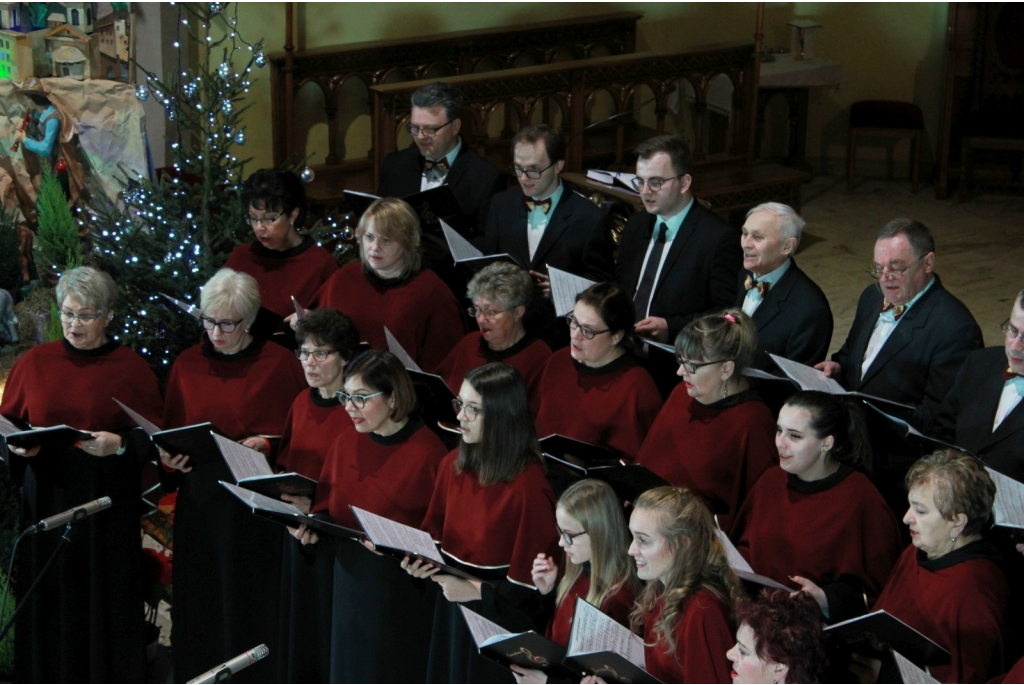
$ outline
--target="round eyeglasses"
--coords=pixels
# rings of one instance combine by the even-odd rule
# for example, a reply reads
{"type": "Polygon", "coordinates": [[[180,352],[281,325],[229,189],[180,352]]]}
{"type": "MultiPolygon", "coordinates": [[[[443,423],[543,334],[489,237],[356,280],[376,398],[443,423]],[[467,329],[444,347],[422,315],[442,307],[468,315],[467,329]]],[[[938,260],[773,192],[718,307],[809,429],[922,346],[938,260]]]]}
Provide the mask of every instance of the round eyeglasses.
{"type": "Polygon", "coordinates": [[[648,179],[644,179],[639,177],[635,177],[631,179],[631,184],[637,193],[642,191],[645,183],[650,191],[657,192],[662,188],[664,184],[672,180],[678,179],[686,174],[682,174],[667,178],[653,177],[648,179]]]}

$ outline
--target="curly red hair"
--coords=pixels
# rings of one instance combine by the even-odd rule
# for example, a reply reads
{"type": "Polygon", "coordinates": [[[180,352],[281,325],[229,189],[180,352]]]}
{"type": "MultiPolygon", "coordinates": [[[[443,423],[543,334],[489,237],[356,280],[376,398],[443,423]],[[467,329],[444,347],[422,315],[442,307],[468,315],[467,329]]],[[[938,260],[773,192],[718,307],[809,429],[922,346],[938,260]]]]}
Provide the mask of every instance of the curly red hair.
{"type": "Polygon", "coordinates": [[[765,589],[756,599],[742,599],[736,607],[736,625],[747,624],[755,635],[757,656],[761,659],[788,666],[787,683],[817,683],[827,664],[824,646],[823,619],[820,608],[811,596],[802,592],[792,596],[786,591],[765,589]]]}

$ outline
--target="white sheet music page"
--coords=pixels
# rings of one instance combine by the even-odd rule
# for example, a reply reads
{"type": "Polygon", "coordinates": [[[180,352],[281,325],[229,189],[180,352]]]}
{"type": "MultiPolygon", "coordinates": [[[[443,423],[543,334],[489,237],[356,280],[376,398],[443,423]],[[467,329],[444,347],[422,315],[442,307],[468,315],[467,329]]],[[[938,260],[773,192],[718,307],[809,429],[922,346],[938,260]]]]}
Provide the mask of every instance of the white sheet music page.
{"type": "Polygon", "coordinates": [[[994,514],[997,525],[1024,529],[1024,484],[1006,476],[986,466],[987,472],[994,482],[997,489],[994,505],[994,514]]]}
{"type": "Polygon", "coordinates": [[[389,351],[395,355],[407,370],[422,372],[422,370],[412,359],[393,335],[385,326],[384,330],[389,351]]]}
{"type": "Polygon", "coordinates": [[[159,294],[174,304],[180,309],[198,320],[200,316],[199,308],[194,305],[189,304],[165,294],[161,293],[159,294]]]}
{"type": "Polygon", "coordinates": [[[437,550],[431,537],[428,533],[377,515],[357,507],[350,506],[370,540],[373,544],[400,550],[404,550],[444,565],[444,561],[437,550]]]}
{"type": "Polygon", "coordinates": [[[568,649],[568,656],[607,651],[616,653],[642,669],[646,669],[643,641],[629,630],[580,597],[577,596],[568,649]]]}
{"type": "Polygon", "coordinates": [[[6,417],[0,416],[0,435],[5,437],[14,433],[22,432],[22,429],[17,426],[7,419],[6,417]]]}
{"type": "Polygon", "coordinates": [[[149,435],[153,435],[155,433],[160,431],[160,428],[155,424],[133,410],[115,398],[112,398],[133,421],[149,435]]]}
{"type": "Polygon", "coordinates": [[[253,508],[285,514],[303,516],[303,512],[290,503],[268,497],[264,495],[220,480],[222,486],[244,503],[253,508]]]}
{"type": "Polygon", "coordinates": [[[455,261],[459,262],[484,256],[484,254],[445,222],[440,219],[440,223],[451,253],[455,261]]]}
{"type": "Polygon", "coordinates": [[[460,604],[460,609],[464,617],[475,643],[479,647],[483,647],[510,637],[514,635],[499,625],[460,604]]]}
{"type": "Polygon", "coordinates": [[[931,676],[925,671],[909,660],[904,657],[898,652],[893,649],[892,653],[900,673],[902,682],[907,684],[928,685],[934,684],[936,685],[940,682],[931,676]]]}
{"type": "Polygon", "coordinates": [[[212,433],[217,445],[236,481],[251,477],[272,475],[273,472],[263,454],[222,436],[212,433]]]}
{"type": "Polygon", "coordinates": [[[728,565],[735,570],[741,570],[751,573],[755,573],[749,564],[742,556],[723,531],[717,529],[716,533],[725,547],[727,554],[728,565]]]}
{"type": "Polygon", "coordinates": [[[835,380],[825,375],[822,371],[791,360],[786,359],[774,354],[770,354],[771,357],[785,374],[799,385],[802,390],[815,390],[837,395],[846,395],[847,391],[835,380]]]}
{"type": "Polygon", "coordinates": [[[576,296],[596,283],[596,282],[556,268],[548,266],[548,273],[550,280],[552,295],[556,316],[563,317],[570,313],[574,308],[576,296]]]}

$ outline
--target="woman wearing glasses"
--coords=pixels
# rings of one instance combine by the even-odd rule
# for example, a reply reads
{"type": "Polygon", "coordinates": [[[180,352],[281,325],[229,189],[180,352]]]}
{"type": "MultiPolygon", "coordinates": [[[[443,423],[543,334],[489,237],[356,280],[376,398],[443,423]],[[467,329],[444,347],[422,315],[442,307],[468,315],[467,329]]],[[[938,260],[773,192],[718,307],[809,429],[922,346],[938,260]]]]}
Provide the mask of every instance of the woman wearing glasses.
{"type": "Polygon", "coordinates": [[[467,295],[474,304],[467,311],[476,321],[480,331],[467,334],[435,371],[453,389],[458,388],[466,374],[473,369],[490,362],[504,362],[518,369],[526,381],[532,407],[536,406],[536,387],[542,370],[552,351],[543,341],[528,335],[524,326],[523,318],[532,296],[533,284],[529,273],[515,265],[505,262],[497,262],[489,265],[477,273],[468,284],[467,295]]]}
{"type": "MultiPolygon", "coordinates": [[[[342,390],[345,367],[355,355],[359,344],[359,333],[349,318],[333,309],[326,308],[311,312],[298,322],[296,355],[302,365],[309,391],[299,394],[289,409],[275,465],[280,472],[296,472],[315,481],[319,479],[327,453],[339,434],[352,431],[352,423],[341,407],[337,393],[342,390]]],[[[282,658],[278,660],[278,680],[282,682],[328,682],[331,615],[330,611],[334,558],[328,544],[305,547],[297,541],[286,540],[283,549],[280,640],[282,658]]],[[[282,494],[283,499],[309,512],[310,498],[282,494]]],[[[292,530],[293,535],[301,541],[306,530],[292,530]]]]}
{"type": "Polygon", "coordinates": [[[297,230],[303,226],[306,216],[307,204],[301,180],[292,172],[278,169],[263,169],[251,174],[242,188],[242,204],[246,212],[244,219],[251,228],[257,240],[237,246],[226,261],[225,267],[253,276],[259,285],[262,307],[283,318],[295,313],[291,297],[307,307],[316,291],[339,269],[334,257],[310,237],[300,235],[297,230]]]}
{"type": "MultiPolygon", "coordinates": [[[[260,643],[267,643],[272,655],[246,671],[248,679],[273,680],[277,639],[278,602],[253,599],[279,596],[282,536],[276,526],[256,519],[217,482],[235,482],[224,461],[193,467],[187,455],[170,455],[161,450],[161,482],[166,491],[178,491],[174,525],[175,546],[174,573],[175,600],[172,609],[175,678],[186,680],[260,643]]],[[[259,286],[251,276],[222,268],[201,288],[201,322],[207,334],[202,343],[183,351],[172,366],[166,389],[164,428],[171,428],[209,422],[226,436],[271,456],[271,438],[282,435],[289,407],[306,385],[302,368],[290,351],[252,336],[248,330],[260,308],[259,286]]]]}
{"type": "Polygon", "coordinates": [[[438,598],[432,628],[428,682],[511,682],[510,672],[479,655],[458,607],[461,603],[512,631],[529,630],[534,626],[525,611],[536,595],[531,572],[538,553],[550,556],[557,551],[554,493],[546,479],[522,374],[507,364],[491,363],[471,371],[462,383],[456,403],[462,442],[441,461],[432,499],[421,527],[433,536],[449,563],[489,583],[470,581],[437,572],[437,568],[422,562],[402,562],[412,576],[431,578],[440,585],[444,598],[438,598]]]}
{"type": "Polygon", "coordinates": [[[447,286],[431,270],[421,269],[420,241],[421,234],[419,217],[405,201],[394,198],[381,198],[372,203],[361,218],[356,233],[360,248],[361,261],[347,265],[330,278],[318,291],[312,303],[316,307],[334,307],[351,317],[370,346],[376,349],[388,349],[384,328],[388,329],[412,359],[423,369],[435,369],[465,334],[464,320],[458,301],[447,286]]]}
{"type": "Polygon", "coordinates": [[[661,396],[647,371],[638,365],[633,353],[635,342],[633,331],[635,317],[632,297],[618,284],[607,282],[594,285],[577,295],[574,310],[567,317],[570,333],[570,346],[553,354],[545,366],[539,385],[538,435],[559,434],[619,453],[629,461],[635,459],[645,436],[662,406],[661,396]]]}
{"type": "MultiPolygon", "coordinates": [[[[338,393],[350,427],[339,433],[328,452],[319,478],[312,513],[330,518],[333,523],[359,530],[351,505],[413,527],[419,527],[430,502],[439,465],[447,451],[442,441],[415,416],[416,396],[409,374],[391,352],[372,350],[357,356],[345,369],[343,390],[338,393]]],[[[333,555],[333,598],[326,603],[332,617],[329,648],[322,655],[330,657],[329,678],[318,682],[424,682],[431,621],[436,592],[412,581],[392,559],[372,554],[354,541],[339,539],[327,546],[333,555]]],[[[321,547],[330,542],[300,529],[302,541],[321,547]]]]}
{"type": "Polygon", "coordinates": [[[777,463],[774,417],[742,372],[750,363],[757,345],[757,332],[752,320],[739,309],[729,309],[722,313],[704,316],[688,324],[675,339],[675,348],[682,382],[672,393],[644,441],[637,461],[674,485],[688,488],[702,498],[716,516],[723,531],[729,532],[732,520],[750,489],[763,473],[777,463]]]}
{"type": "MultiPolygon", "coordinates": [[[[151,444],[111,398],[117,398],[151,420],[158,420],[163,408],[158,381],[142,357],[108,337],[107,330],[114,315],[117,288],[110,275],[88,266],[67,271],[58,282],[56,291],[64,339],[32,347],[14,365],[6,382],[0,415],[41,427],[65,424],[91,433],[93,437],[65,450],[8,447],[8,465],[13,484],[21,491],[21,519],[23,527],[104,496],[112,498],[111,508],[75,524],[67,546],[32,595],[15,628],[15,679],[20,682],[138,682],[145,677],[145,651],[139,603],[142,571],[139,532],[139,486],[143,462],[152,459],[151,444]]],[[[15,597],[21,597],[51,555],[63,530],[26,537],[18,548],[19,583],[15,597]]]]}
{"type": "MultiPolygon", "coordinates": [[[[559,535],[559,546],[565,550],[565,575],[556,585],[560,565],[550,556],[539,554],[533,564],[532,577],[541,597],[543,606],[537,617],[547,621],[545,636],[563,647],[568,645],[577,596],[582,598],[627,627],[634,598],[639,586],[632,560],[628,555],[629,533],[621,504],[611,487],[602,481],[587,479],[573,484],[560,496],[555,512],[559,535]]],[[[542,671],[511,666],[518,682],[543,683],[548,680],[542,671]]]]}

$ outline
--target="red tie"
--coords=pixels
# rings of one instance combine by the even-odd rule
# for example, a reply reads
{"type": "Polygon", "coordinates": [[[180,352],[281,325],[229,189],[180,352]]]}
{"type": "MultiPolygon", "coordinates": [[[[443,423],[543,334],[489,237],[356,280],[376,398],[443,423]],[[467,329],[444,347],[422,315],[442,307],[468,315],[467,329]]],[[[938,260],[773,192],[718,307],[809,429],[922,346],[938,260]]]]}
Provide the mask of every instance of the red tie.
{"type": "Polygon", "coordinates": [[[755,281],[753,275],[747,275],[744,284],[746,291],[756,288],[763,300],[770,288],[770,283],[762,281],[755,281]]]}
{"type": "Polygon", "coordinates": [[[444,173],[450,168],[446,158],[443,158],[439,160],[432,160],[424,158],[423,163],[423,167],[427,172],[436,168],[439,172],[444,173]]]}
{"type": "Polygon", "coordinates": [[[889,303],[883,299],[881,310],[882,314],[892,309],[893,311],[894,320],[898,321],[906,311],[906,305],[894,305],[889,303]]]}
{"type": "Polygon", "coordinates": [[[551,197],[544,200],[535,200],[528,198],[524,198],[525,204],[529,211],[533,211],[535,208],[539,208],[545,215],[550,211],[552,204],[551,197]]]}

